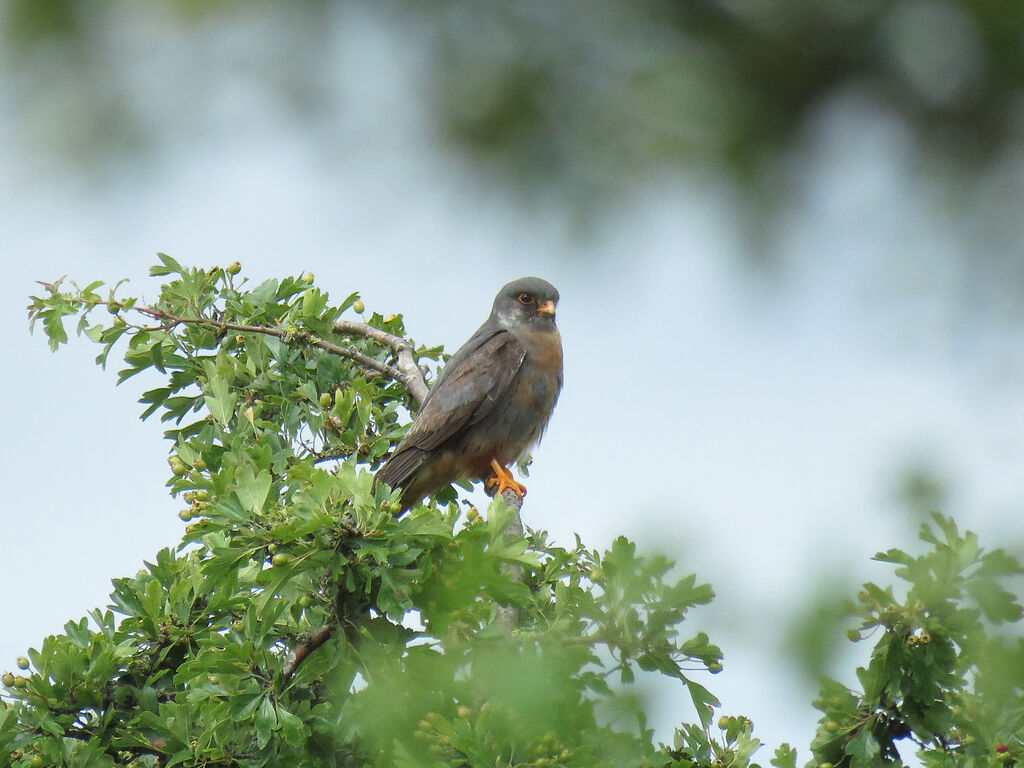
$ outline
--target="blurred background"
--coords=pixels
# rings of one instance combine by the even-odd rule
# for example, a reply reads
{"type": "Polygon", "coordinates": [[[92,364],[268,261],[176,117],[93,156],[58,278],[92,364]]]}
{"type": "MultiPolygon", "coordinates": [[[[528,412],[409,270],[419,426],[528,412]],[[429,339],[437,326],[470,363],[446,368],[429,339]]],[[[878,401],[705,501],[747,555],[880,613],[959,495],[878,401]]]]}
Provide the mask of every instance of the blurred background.
{"type": "MultiPolygon", "coordinates": [[[[114,387],[114,373],[93,367],[94,348],[83,338],[53,356],[39,333],[28,336],[23,307],[37,280],[131,280],[124,293],[155,297],[159,282],[145,277],[158,249],[189,265],[242,263],[253,281],[311,270],[337,300],[359,289],[370,311],[402,312],[416,341],[457,348],[484,319],[497,288],[511,278],[537,273],[560,287],[559,321],[566,349],[566,387],[531,474],[524,521],[570,546],[575,531],[596,548],[622,533],[713,583],[718,599],[689,619],[687,630],[707,629],[725,651],[725,670],[707,682],[730,714],[747,714],[770,748],[787,739],[805,756],[816,718],[810,704],[821,672],[855,685],[853,667],[869,649],[846,642],[840,606],[862,580],[890,583],[891,569],[869,558],[892,545],[916,550],[916,530],[931,508],[953,514],[986,544],[1022,553],[1024,472],[1024,4],[997,0],[560,0],[554,3],[309,0],[305,2],[8,0],[0,6],[0,230],[4,424],[0,668],[89,608],[106,605],[110,578],[130,574],[180,535],[160,424],[136,419],[145,380],[114,387]]],[[[644,689],[659,737],[694,714],[683,692],[668,682],[644,689]]]]}

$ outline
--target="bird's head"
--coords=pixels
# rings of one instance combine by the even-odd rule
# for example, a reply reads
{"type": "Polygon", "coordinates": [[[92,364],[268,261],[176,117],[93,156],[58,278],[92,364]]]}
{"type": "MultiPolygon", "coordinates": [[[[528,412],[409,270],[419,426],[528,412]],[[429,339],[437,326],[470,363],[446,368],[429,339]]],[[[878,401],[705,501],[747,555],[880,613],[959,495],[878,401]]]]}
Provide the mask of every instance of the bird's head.
{"type": "Polygon", "coordinates": [[[545,280],[535,277],[524,277],[504,285],[495,298],[491,314],[502,327],[509,329],[524,327],[537,329],[554,327],[555,310],[559,297],[557,289],[545,280]]]}

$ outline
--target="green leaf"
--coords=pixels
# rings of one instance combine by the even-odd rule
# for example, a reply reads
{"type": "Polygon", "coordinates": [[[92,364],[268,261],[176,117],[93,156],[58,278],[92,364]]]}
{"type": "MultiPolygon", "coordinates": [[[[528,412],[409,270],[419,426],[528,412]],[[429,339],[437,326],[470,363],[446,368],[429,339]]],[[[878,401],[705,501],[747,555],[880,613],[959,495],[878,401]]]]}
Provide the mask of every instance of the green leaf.
{"type": "Polygon", "coordinates": [[[239,721],[249,719],[257,710],[264,699],[261,694],[251,693],[242,693],[233,695],[229,699],[229,713],[232,718],[239,721]]]}
{"type": "Polygon", "coordinates": [[[893,548],[883,552],[876,553],[872,559],[879,562],[886,562],[896,564],[909,566],[914,562],[914,558],[901,550],[893,548]]]}
{"type": "Polygon", "coordinates": [[[880,754],[879,744],[868,727],[862,727],[858,733],[848,742],[845,752],[852,758],[851,764],[852,768],[868,768],[876,765],[880,754]]]}
{"type": "Polygon", "coordinates": [[[287,743],[297,747],[304,745],[306,734],[306,727],[302,720],[297,716],[283,707],[278,706],[276,710],[277,715],[282,737],[287,743]]]}
{"type": "Polygon", "coordinates": [[[995,623],[1012,622],[1019,620],[1022,616],[1022,606],[1014,601],[1014,595],[1001,587],[993,580],[972,580],[966,584],[966,590],[977,603],[987,619],[995,623]]]}
{"type": "Polygon", "coordinates": [[[254,726],[257,738],[257,745],[261,750],[266,746],[270,739],[272,732],[278,728],[275,707],[268,697],[264,697],[260,703],[258,713],[254,722],[254,726]]]}
{"type": "Polygon", "coordinates": [[[270,473],[264,469],[256,473],[250,464],[241,465],[236,474],[237,485],[235,491],[241,504],[246,511],[253,513],[257,513],[261,511],[266,500],[272,484],[270,473]]]}
{"type": "Polygon", "coordinates": [[[786,743],[782,743],[776,750],[773,757],[770,762],[776,768],[796,768],[797,750],[791,747],[786,743]]]}
{"type": "Polygon", "coordinates": [[[651,651],[641,655],[637,658],[637,662],[642,669],[647,670],[656,670],[667,676],[673,677],[685,681],[686,679],[682,673],[678,664],[664,651],[651,651]]]}
{"type": "Polygon", "coordinates": [[[185,271],[178,262],[168,255],[158,251],[157,256],[161,263],[160,265],[155,265],[150,268],[149,274],[152,276],[163,276],[171,274],[181,274],[185,271]]]}
{"type": "Polygon", "coordinates": [[[51,351],[55,351],[61,344],[67,342],[68,338],[63,322],[65,312],[58,308],[52,308],[41,313],[44,330],[49,340],[49,346],[51,351]]]}
{"type": "Polygon", "coordinates": [[[209,392],[204,397],[206,405],[213,417],[223,426],[228,426],[232,419],[238,398],[237,394],[230,389],[229,381],[222,377],[216,377],[211,379],[208,385],[209,392]]]}
{"type": "Polygon", "coordinates": [[[105,328],[102,325],[96,324],[91,326],[86,327],[83,332],[89,339],[95,342],[100,342],[103,337],[105,328]]]}
{"type": "Polygon", "coordinates": [[[710,724],[713,714],[713,707],[720,706],[720,701],[703,686],[691,680],[684,678],[692,700],[702,725],[706,728],[710,724]]]}

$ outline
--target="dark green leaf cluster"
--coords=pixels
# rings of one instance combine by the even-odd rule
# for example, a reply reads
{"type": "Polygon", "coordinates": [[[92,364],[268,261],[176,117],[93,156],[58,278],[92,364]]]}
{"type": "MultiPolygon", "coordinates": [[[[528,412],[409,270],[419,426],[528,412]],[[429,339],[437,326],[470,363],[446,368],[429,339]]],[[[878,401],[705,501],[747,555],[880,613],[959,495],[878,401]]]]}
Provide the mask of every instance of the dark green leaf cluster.
{"type": "MultiPolygon", "coordinates": [[[[496,766],[708,766],[730,754],[730,765],[745,766],[757,745],[744,718],[712,740],[710,723],[716,698],[688,675],[695,670],[720,669],[720,650],[700,631],[687,638],[680,634],[688,609],[711,601],[712,591],[692,576],[678,577],[665,557],[641,555],[623,538],[605,552],[554,546],[542,531],[511,535],[512,510],[496,499],[485,516],[435,501],[400,515],[395,492],[374,484],[371,471],[401,435],[400,412],[414,406],[401,383],[388,374],[392,351],[367,336],[339,336],[334,322],[358,301],[355,293],[334,307],[308,275],[249,286],[236,267],[187,270],[163,255],[153,273],[167,279],[156,303],[100,294],[101,283],[66,290],[58,280],[29,306],[55,348],[66,340],[65,321],[77,316],[79,331],[104,347],[97,361],[104,365],[115,342],[126,342],[120,381],[141,373],[163,381],[143,394],[144,417],[159,412],[171,441],[169,491],[188,505],[179,514],[188,524],[180,546],[162,551],[133,577],[114,580],[111,611],[96,611],[30,651],[30,673],[4,680],[9,701],[0,712],[0,765],[33,766],[496,766]],[[674,748],[656,746],[638,711],[625,723],[611,719],[637,675],[657,671],[687,686],[699,723],[681,729],[674,748]]],[[[366,326],[401,337],[401,317],[373,314],[366,326]]],[[[439,359],[441,349],[411,346],[418,362],[439,359]]]]}
{"type": "Polygon", "coordinates": [[[900,764],[899,743],[918,749],[926,765],[986,766],[1024,760],[1024,640],[1019,629],[1006,626],[1021,622],[1022,607],[1003,584],[1024,573],[1021,564],[1002,550],[984,551],[972,532],[961,533],[952,520],[934,514],[934,526],[923,524],[920,538],[933,548],[916,558],[896,548],[876,555],[876,560],[897,565],[896,575],[906,583],[905,595],[898,597],[893,590],[866,583],[851,611],[860,619],[860,626],[849,631],[852,640],[878,635],[868,666],[857,670],[862,692],[855,692],[833,680],[825,680],[816,705],[823,713],[812,748],[818,764],[858,767],[900,764]]]}

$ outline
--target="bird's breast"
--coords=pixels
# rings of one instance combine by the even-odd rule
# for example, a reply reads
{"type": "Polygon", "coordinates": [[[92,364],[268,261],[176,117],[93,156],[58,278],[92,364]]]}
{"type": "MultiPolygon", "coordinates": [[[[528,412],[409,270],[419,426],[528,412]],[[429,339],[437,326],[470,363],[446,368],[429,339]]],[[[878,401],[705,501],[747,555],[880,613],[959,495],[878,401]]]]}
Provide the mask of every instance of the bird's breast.
{"type": "Polygon", "coordinates": [[[560,335],[555,327],[549,330],[539,331],[520,331],[515,335],[526,351],[526,360],[532,368],[544,373],[561,375],[563,364],[562,348],[560,335]]]}
{"type": "Polygon", "coordinates": [[[507,388],[488,415],[468,435],[465,447],[470,452],[478,452],[506,464],[516,459],[531,445],[539,440],[555,406],[561,386],[562,374],[561,344],[557,334],[548,332],[531,337],[525,333],[518,337],[526,352],[523,362],[507,388]]]}

